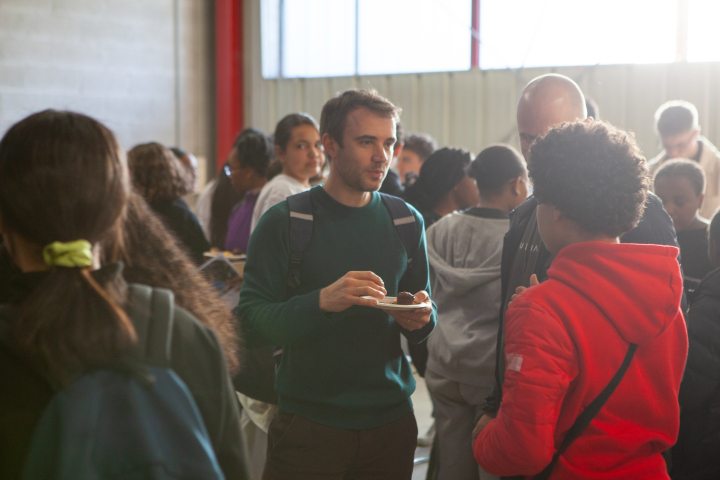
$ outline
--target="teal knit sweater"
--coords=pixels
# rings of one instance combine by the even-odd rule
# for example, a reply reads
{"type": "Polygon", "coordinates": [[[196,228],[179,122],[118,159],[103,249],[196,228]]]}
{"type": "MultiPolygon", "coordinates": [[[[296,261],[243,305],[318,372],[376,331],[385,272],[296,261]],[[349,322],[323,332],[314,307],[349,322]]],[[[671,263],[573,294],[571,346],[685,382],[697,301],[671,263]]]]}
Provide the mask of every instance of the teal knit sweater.
{"type": "Polygon", "coordinates": [[[328,314],[319,309],[319,291],[351,271],[371,271],[381,277],[390,296],[395,296],[398,291],[430,291],[429,274],[422,216],[411,207],[420,234],[412,268],[408,269],[406,251],[379,194],[374,192],[367,206],[357,208],[345,206],[331,198],[321,186],[311,190],[314,220],[312,240],[303,257],[299,291],[288,300],[286,284],[289,266],[289,215],[287,202],[281,202],[264,214],[250,239],[238,312],[252,332],[246,342],[248,348],[265,345],[282,345],[283,353],[275,383],[281,409],[329,426],[348,429],[369,429],[384,425],[398,419],[412,410],[410,399],[415,383],[410,367],[400,347],[400,333],[413,343],[423,342],[435,326],[436,314],[434,304],[430,323],[420,330],[407,331],[382,310],[366,307],[354,306],[342,312],[328,314]]]}

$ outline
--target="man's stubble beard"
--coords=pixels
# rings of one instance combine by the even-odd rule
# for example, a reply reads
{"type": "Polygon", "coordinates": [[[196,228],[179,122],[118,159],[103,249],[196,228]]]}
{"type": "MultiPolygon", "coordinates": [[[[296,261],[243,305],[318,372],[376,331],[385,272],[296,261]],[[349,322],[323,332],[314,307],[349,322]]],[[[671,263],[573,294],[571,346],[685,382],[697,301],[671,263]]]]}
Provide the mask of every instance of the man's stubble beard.
{"type": "MultiPolygon", "coordinates": [[[[353,161],[345,159],[341,154],[331,162],[331,168],[335,167],[338,169],[338,173],[345,184],[361,192],[371,192],[378,191],[382,184],[381,180],[377,186],[364,182],[363,177],[365,170],[360,167],[357,167],[353,161]]],[[[383,180],[387,174],[387,168],[384,173],[383,180]]]]}

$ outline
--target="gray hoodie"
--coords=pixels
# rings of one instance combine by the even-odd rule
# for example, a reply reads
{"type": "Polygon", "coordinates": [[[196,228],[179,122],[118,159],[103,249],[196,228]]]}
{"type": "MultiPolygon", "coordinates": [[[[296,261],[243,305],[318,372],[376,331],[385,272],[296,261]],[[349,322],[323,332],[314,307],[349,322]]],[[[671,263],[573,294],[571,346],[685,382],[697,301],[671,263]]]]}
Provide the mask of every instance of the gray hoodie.
{"type": "Polygon", "coordinates": [[[463,213],[454,213],[446,216],[427,230],[427,245],[430,268],[433,298],[437,306],[438,324],[428,340],[429,358],[427,368],[437,374],[456,382],[483,387],[491,387],[494,382],[495,355],[501,292],[500,274],[503,239],[509,227],[508,215],[498,210],[475,208],[463,213]]]}

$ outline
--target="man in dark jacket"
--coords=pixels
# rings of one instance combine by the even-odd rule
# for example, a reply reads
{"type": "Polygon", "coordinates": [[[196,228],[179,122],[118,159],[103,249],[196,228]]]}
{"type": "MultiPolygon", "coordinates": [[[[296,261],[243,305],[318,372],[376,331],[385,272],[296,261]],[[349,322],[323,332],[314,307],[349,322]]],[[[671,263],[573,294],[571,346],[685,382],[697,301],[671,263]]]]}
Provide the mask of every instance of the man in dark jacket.
{"type": "MultiPolygon", "coordinates": [[[[510,228],[504,238],[501,271],[501,305],[496,366],[496,386],[485,402],[484,409],[490,414],[483,417],[478,425],[487,423],[498,409],[501,401],[505,367],[504,348],[504,314],[511,297],[518,287],[528,287],[532,273],[541,281],[547,278],[546,273],[554,258],[544,245],[537,229],[536,211],[537,201],[532,197],[510,214],[510,228]]],[[[522,90],[517,107],[517,121],[523,156],[530,165],[531,160],[530,151],[535,139],[548,131],[555,125],[587,118],[587,112],[583,93],[574,81],[562,75],[548,74],[534,79],[522,90]]],[[[671,219],[656,196],[649,194],[644,214],[637,227],[621,237],[623,243],[655,244],[677,246],[676,234],[671,219]]]]}
{"type": "Polygon", "coordinates": [[[704,278],[695,290],[691,298],[687,321],[689,345],[688,358],[680,390],[679,400],[682,407],[680,429],[678,441],[672,452],[672,478],[678,480],[688,479],[707,480],[720,478],[720,458],[717,454],[720,449],[720,267],[720,215],[715,215],[710,226],[709,256],[715,269],[704,278]]]}

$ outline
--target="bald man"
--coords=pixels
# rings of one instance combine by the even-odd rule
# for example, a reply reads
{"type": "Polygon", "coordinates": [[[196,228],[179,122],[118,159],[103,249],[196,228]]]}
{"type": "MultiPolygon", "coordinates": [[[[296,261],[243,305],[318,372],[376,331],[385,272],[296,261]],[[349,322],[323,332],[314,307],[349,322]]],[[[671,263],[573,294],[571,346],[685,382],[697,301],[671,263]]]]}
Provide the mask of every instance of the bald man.
{"type": "MultiPolygon", "coordinates": [[[[546,273],[554,258],[548,251],[540,238],[535,215],[537,203],[534,197],[530,198],[510,215],[510,228],[504,239],[501,271],[502,299],[496,359],[496,386],[491,395],[485,400],[484,410],[493,415],[499,408],[501,399],[505,365],[504,348],[504,314],[510,299],[517,287],[528,287],[533,273],[541,282],[547,278],[546,273]]],[[[584,95],[576,83],[567,77],[555,73],[534,78],[522,91],[517,106],[517,123],[523,154],[527,162],[531,162],[530,152],[533,141],[559,123],[581,120],[587,117],[584,95]]],[[[676,234],[671,219],[664,209],[661,201],[650,193],[644,214],[637,227],[621,237],[621,242],[677,246],[676,234]]],[[[479,422],[478,429],[490,420],[486,414],[479,422]]]]}

